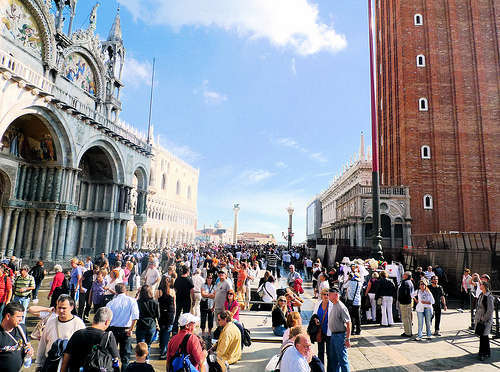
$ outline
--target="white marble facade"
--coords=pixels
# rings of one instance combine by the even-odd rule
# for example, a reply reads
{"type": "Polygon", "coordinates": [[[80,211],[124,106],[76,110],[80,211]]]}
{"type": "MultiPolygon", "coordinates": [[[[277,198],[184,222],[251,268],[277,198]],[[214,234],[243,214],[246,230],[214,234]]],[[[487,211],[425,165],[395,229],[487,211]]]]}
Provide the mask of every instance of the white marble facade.
{"type": "Polygon", "coordinates": [[[50,0],[0,0],[0,255],[22,257],[26,260],[43,259],[48,262],[60,261],[76,255],[90,255],[117,249],[125,244],[127,222],[134,219],[142,229],[146,219],[146,208],[152,146],[135,131],[119,122],[121,78],[125,50],[122,43],[119,13],[110,27],[111,31],[106,41],[101,43],[95,33],[97,6],[93,9],[88,28],[71,33],[72,16],[68,24],[64,24],[63,12],[75,13],[76,1],[50,0]],[[132,193],[138,196],[136,206],[132,208],[132,193]]]}

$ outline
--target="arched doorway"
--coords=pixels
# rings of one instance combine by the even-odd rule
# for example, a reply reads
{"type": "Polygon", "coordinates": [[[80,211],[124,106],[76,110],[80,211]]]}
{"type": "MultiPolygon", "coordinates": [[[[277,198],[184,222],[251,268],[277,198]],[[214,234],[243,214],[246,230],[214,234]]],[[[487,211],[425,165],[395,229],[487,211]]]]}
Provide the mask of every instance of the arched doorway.
{"type": "Polygon", "coordinates": [[[391,219],[388,215],[384,214],[381,214],[381,226],[382,246],[385,248],[389,248],[392,246],[391,237],[391,219]]]}
{"type": "Polygon", "coordinates": [[[130,208],[130,187],[118,184],[120,171],[117,156],[113,156],[108,148],[109,144],[104,142],[95,144],[86,149],[79,161],[79,167],[81,171],[78,178],[77,190],[79,211],[76,229],[77,238],[74,249],[75,255],[95,255],[100,253],[121,250],[125,245],[125,239],[127,220],[122,218],[122,213],[128,213],[130,208]]]}
{"type": "Polygon", "coordinates": [[[0,161],[0,170],[11,175],[12,181],[7,192],[4,177],[0,201],[5,207],[1,224],[0,253],[9,256],[22,256],[28,263],[30,259],[42,259],[49,261],[64,253],[68,223],[75,208],[74,190],[78,170],[71,167],[72,152],[67,135],[54,113],[38,107],[24,109],[24,114],[14,119],[7,127],[0,138],[0,161]],[[15,185],[13,190],[11,185],[15,185]]]}

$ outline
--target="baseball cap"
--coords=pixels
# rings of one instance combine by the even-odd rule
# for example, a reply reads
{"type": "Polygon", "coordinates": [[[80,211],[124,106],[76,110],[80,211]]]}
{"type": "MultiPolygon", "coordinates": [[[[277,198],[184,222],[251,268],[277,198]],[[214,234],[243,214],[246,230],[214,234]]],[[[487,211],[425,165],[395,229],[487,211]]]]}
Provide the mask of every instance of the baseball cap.
{"type": "Polygon", "coordinates": [[[330,287],[329,290],[330,293],[339,293],[339,292],[338,288],[334,287],[330,287]]]}
{"type": "Polygon", "coordinates": [[[184,313],[179,317],[178,324],[180,326],[185,326],[189,324],[190,323],[196,323],[200,321],[200,319],[190,313],[184,313]]]}

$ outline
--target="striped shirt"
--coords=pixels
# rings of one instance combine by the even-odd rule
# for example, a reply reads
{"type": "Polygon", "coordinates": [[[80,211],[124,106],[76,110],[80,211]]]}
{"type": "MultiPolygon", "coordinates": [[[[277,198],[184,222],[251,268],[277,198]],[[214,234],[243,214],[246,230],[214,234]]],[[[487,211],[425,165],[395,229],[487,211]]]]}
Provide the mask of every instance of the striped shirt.
{"type": "Polygon", "coordinates": [[[276,254],[272,253],[268,253],[266,257],[267,263],[268,266],[275,267],[277,266],[277,260],[278,258],[276,254]]]}
{"type": "Polygon", "coordinates": [[[34,279],[31,275],[27,274],[25,278],[20,275],[17,277],[14,283],[13,290],[15,296],[22,297],[27,297],[31,295],[32,290],[29,290],[24,292],[20,292],[19,289],[22,288],[35,287],[35,283],[34,279]]]}

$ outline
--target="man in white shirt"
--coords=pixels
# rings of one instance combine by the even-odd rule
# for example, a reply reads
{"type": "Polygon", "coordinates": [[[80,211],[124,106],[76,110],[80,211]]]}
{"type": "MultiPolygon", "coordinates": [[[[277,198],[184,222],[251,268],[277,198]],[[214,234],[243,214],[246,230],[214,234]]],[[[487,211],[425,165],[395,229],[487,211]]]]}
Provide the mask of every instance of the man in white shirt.
{"type": "Polygon", "coordinates": [[[309,362],[312,357],[312,345],[310,339],[306,334],[300,334],[295,337],[294,345],[287,348],[285,351],[279,367],[280,372],[310,372],[309,362]]]}
{"type": "Polygon", "coordinates": [[[313,263],[309,256],[307,257],[304,262],[306,270],[307,275],[307,279],[310,280],[312,279],[312,271],[313,263]]]}
{"type": "Polygon", "coordinates": [[[69,340],[75,331],[86,328],[84,322],[78,317],[73,315],[72,311],[74,307],[74,300],[68,295],[64,294],[59,296],[57,303],[57,317],[50,318],[47,322],[43,330],[38,347],[36,362],[37,371],[42,368],[46,360],[46,358],[54,342],[59,339],[64,340],[69,340]]]}
{"type": "Polygon", "coordinates": [[[283,268],[286,270],[284,271],[288,271],[289,265],[291,262],[291,257],[289,253],[285,251],[282,256],[282,258],[283,268]]]}
{"type": "Polygon", "coordinates": [[[148,284],[151,288],[154,295],[156,294],[156,291],[159,283],[161,279],[161,275],[158,269],[155,267],[154,262],[150,261],[148,265],[148,267],[144,274],[145,282],[145,284],[148,284]]]}
{"type": "Polygon", "coordinates": [[[194,300],[191,307],[191,314],[195,315],[196,317],[200,317],[200,310],[201,292],[201,288],[205,282],[204,278],[201,275],[201,271],[198,267],[198,269],[196,269],[193,276],[192,277],[193,284],[194,286],[193,290],[194,296],[194,300]]]}

